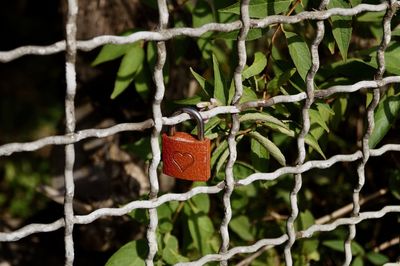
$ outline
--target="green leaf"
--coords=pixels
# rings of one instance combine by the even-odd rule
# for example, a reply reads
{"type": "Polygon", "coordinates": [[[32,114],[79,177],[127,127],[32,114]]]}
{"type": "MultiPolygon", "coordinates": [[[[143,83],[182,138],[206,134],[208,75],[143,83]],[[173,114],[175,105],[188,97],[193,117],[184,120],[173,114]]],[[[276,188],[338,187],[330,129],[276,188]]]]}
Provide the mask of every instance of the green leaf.
{"type": "MultiPolygon", "coordinates": [[[[196,213],[200,212],[207,213],[209,212],[210,208],[210,202],[209,195],[205,194],[201,194],[197,195],[192,198],[191,199],[192,205],[190,206],[195,207],[191,209],[196,213]]],[[[201,184],[205,185],[204,183],[201,184]]],[[[198,185],[200,185],[199,183],[198,185]]]]}
{"type": "Polygon", "coordinates": [[[146,53],[146,59],[148,63],[151,70],[153,70],[155,67],[157,60],[157,48],[155,43],[153,42],[149,42],[147,46],[146,53]]]}
{"type": "Polygon", "coordinates": [[[351,244],[352,254],[355,255],[363,255],[365,252],[362,246],[356,242],[354,241],[353,240],[351,244]]]}
{"type": "MultiPolygon", "coordinates": [[[[204,130],[206,135],[210,134],[214,128],[218,126],[221,122],[221,119],[217,116],[210,118],[208,122],[206,124],[204,130]]],[[[197,135],[197,131],[196,129],[196,133],[197,135]]],[[[196,128],[197,130],[197,127],[196,128]]]]}
{"type": "MultiPolygon", "coordinates": [[[[311,135],[317,140],[321,139],[321,137],[325,134],[325,130],[320,126],[316,123],[313,123],[310,128],[309,133],[311,135]]],[[[309,149],[309,152],[313,151],[312,150],[311,146],[309,149]]]]}
{"type": "Polygon", "coordinates": [[[294,131],[289,129],[286,125],[283,127],[274,123],[268,122],[264,122],[262,125],[273,131],[278,132],[290,137],[295,137],[295,133],[294,131]]]}
{"type": "Polygon", "coordinates": [[[351,58],[344,62],[343,60],[330,64],[321,67],[319,73],[324,81],[319,87],[321,89],[325,89],[334,85],[345,85],[351,82],[363,80],[363,79],[368,80],[375,74],[376,68],[372,67],[370,63],[367,63],[359,59],[355,59],[351,58]],[[334,79],[332,81],[332,77],[339,77],[334,79]]]}
{"type": "Polygon", "coordinates": [[[300,223],[299,229],[302,230],[304,230],[308,228],[312,225],[314,224],[314,218],[312,214],[309,210],[305,210],[305,211],[300,213],[299,219],[300,223]]]}
{"type": "Polygon", "coordinates": [[[91,66],[96,66],[102,63],[110,61],[118,58],[124,55],[133,45],[131,44],[120,44],[122,45],[114,44],[107,44],[102,47],[102,48],[100,52],[92,63],[91,66]]]}
{"type": "Polygon", "coordinates": [[[242,215],[235,217],[231,220],[229,224],[229,228],[234,232],[241,238],[246,241],[254,241],[254,237],[251,233],[250,231],[251,225],[248,217],[243,215],[242,215]]]}
{"type": "Polygon", "coordinates": [[[351,6],[354,7],[362,3],[362,0],[350,0],[351,6]]]}
{"type": "Polygon", "coordinates": [[[144,209],[135,209],[129,213],[128,214],[131,218],[139,222],[140,223],[144,224],[148,224],[149,220],[148,212],[144,209]]]}
{"type": "Polygon", "coordinates": [[[213,95],[213,89],[211,84],[204,78],[193,70],[191,67],[190,70],[192,74],[196,80],[199,84],[203,91],[207,96],[208,97],[207,100],[213,95]]]}
{"type": "Polygon", "coordinates": [[[114,99],[120,94],[127,88],[134,78],[136,73],[142,66],[144,58],[144,52],[143,48],[138,45],[134,45],[136,46],[131,47],[122,59],[121,64],[118,71],[116,80],[114,85],[114,89],[111,98],[114,99]]]}
{"type": "MultiPolygon", "coordinates": [[[[235,193],[232,194],[231,203],[233,213],[237,213],[238,211],[242,210],[248,206],[249,201],[249,197],[247,197],[235,192],[235,193]]],[[[246,187],[248,186],[244,186],[242,187],[246,187]]]]}
{"type": "Polygon", "coordinates": [[[143,99],[147,100],[149,95],[150,87],[149,87],[151,83],[151,77],[150,79],[151,74],[147,71],[145,71],[145,68],[142,68],[137,74],[134,81],[136,90],[143,99]]]}
{"type": "MultiPolygon", "coordinates": [[[[110,61],[118,58],[122,56],[132,47],[136,45],[138,45],[138,43],[133,43],[135,44],[129,43],[131,44],[107,44],[103,46],[100,52],[92,63],[92,66],[95,66],[104,62],[110,61]]],[[[137,30],[129,30],[120,35],[122,36],[127,36],[135,32],[139,31],[139,29],[135,29],[137,30]]]]}
{"type": "Polygon", "coordinates": [[[311,66],[311,56],[310,51],[306,43],[302,38],[302,37],[296,34],[297,33],[290,32],[284,31],[286,37],[289,50],[289,53],[298,72],[304,81],[305,79],[307,74],[311,66]]]}
{"type": "Polygon", "coordinates": [[[302,252],[303,254],[307,254],[310,259],[311,255],[315,260],[319,261],[319,253],[316,251],[318,251],[319,241],[316,239],[306,239],[302,241],[302,252]]]}
{"type": "Polygon", "coordinates": [[[213,224],[211,220],[208,216],[203,213],[196,214],[192,213],[188,218],[188,223],[189,231],[193,241],[194,246],[199,252],[202,255],[208,254],[212,252],[212,247],[210,241],[215,231],[213,224]]]}
{"type": "Polygon", "coordinates": [[[333,36],[332,32],[327,32],[322,42],[328,49],[331,55],[333,55],[335,52],[335,40],[333,36]]]}
{"type": "MultiPolygon", "coordinates": [[[[334,38],[337,44],[343,59],[345,62],[347,59],[347,54],[351,38],[352,32],[352,17],[346,16],[332,16],[331,18],[332,26],[333,30],[332,31],[334,38]]],[[[344,0],[331,0],[328,5],[329,8],[351,8],[350,4],[344,0]]]]}
{"type": "MultiPolygon", "coordinates": [[[[198,0],[200,1],[196,1],[196,5],[194,9],[191,13],[192,13],[192,17],[193,27],[199,27],[205,24],[215,22],[213,14],[214,13],[211,7],[207,1],[203,0],[198,0]]],[[[213,41],[209,37],[213,34],[210,32],[206,32],[196,41],[200,51],[202,52],[203,59],[208,60],[213,50],[213,41]]]]}
{"type": "Polygon", "coordinates": [[[137,141],[133,143],[129,144],[123,147],[128,151],[133,153],[140,158],[144,160],[150,160],[152,157],[150,139],[150,137],[145,137],[141,138],[137,141]]]}
{"type": "Polygon", "coordinates": [[[217,175],[220,170],[225,162],[228,158],[230,153],[229,154],[229,150],[228,148],[224,150],[222,154],[219,158],[215,169],[215,174],[217,175]]]}
{"type": "Polygon", "coordinates": [[[271,155],[273,157],[277,160],[279,164],[284,165],[286,165],[286,161],[284,156],[278,147],[271,141],[270,140],[259,133],[255,131],[248,133],[248,135],[256,140],[262,145],[266,148],[271,155]]]}
{"type": "MultiPolygon", "coordinates": [[[[250,41],[259,39],[263,37],[266,31],[265,29],[250,29],[246,37],[246,41],[250,41]]],[[[234,40],[236,41],[238,37],[239,33],[239,30],[235,30],[235,31],[228,32],[224,32],[220,33],[215,36],[215,39],[234,40]]]]}
{"type": "MultiPolygon", "coordinates": [[[[214,22],[214,18],[212,10],[210,4],[205,0],[200,0],[196,2],[196,5],[192,13],[193,28],[194,27],[199,27],[205,24],[212,22],[214,22]]],[[[207,35],[211,34],[210,32],[206,32],[207,35]]]]}
{"type": "Polygon", "coordinates": [[[334,113],[333,111],[328,104],[322,103],[316,103],[317,108],[313,107],[314,108],[309,111],[311,122],[310,134],[315,137],[315,139],[319,140],[324,134],[325,132],[329,133],[330,129],[327,124],[327,123],[331,121],[331,118],[334,113]]]}
{"type": "MultiPolygon", "coordinates": [[[[128,52],[130,48],[136,45],[143,45],[143,41],[138,42],[125,44],[108,44],[104,45],[99,53],[93,62],[92,61],[92,66],[95,66],[102,63],[116,59],[122,56],[128,52]]],[[[143,29],[138,28],[134,29],[131,29],[126,31],[119,35],[122,36],[127,36],[133,34],[133,33],[141,31],[143,29]]]]}
{"type": "Polygon", "coordinates": [[[363,13],[356,17],[357,22],[365,22],[369,23],[374,22],[380,22],[382,21],[386,11],[381,11],[379,12],[367,12],[363,13]]]}
{"type": "MultiPolygon", "coordinates": [[[[397,28],[393,30],[391,36],[394,37],[400,37],[400,28],[397,28]]],[[[383,11],[383,16],[385,13],[385,11],[383,11]]],[[[382,18],[381,19],[382,21],[382,18]]]]}
{"type": "Polygon", "coordinates": [[[239,120],[240,122],[253,121],[269,122],[288,129],[288,126],[286,125],[280,120],[269,114],[264,112],[253,112],[251,113],[246,113],[240,116],[239,120]]]}
{"type": "Polygon", "coordinates": [[[181,105],[195,105],[200,102],[201,102],[201,97],[196,95],[195,96],[188,98],[177,100],[174,101],[174,103],[181,105]]]}
{"type": "Polygon", "coordinates": [[[267,86],[267,90],[271,93],[273,94],[277,94],[279,92],[279,88],[285,84],[293,75],[296,71],[296,70],[297,69],[293,68],[276,75],[272,80],[268,82],[267,86]]]}
{"type": "Polygon", "coordinates": [[[382,140],[398,117],[400,110],[400,95],[390,96],[386,98],[380,102],[374,115],[375,126],[371,135],[369,139],[369,148],[373,148],[382,140]]]}
{"type": "MultiPolygon", "coordinates": [[[[221,246],[221,239],[218,235],[214,234],[209,241],[209,243],[211,247],[214,252],[214,253],[218,252],[221,246]]],[[[210,265],[213,263],[209,263],[210,265]]]]}
{"type": "MultiPolygon", "coordinates": [[[[244,197],[249,198],[253,197],[253,198],[258,196],[256,185],[253,183],[245,186],[240,186],[234,189],[236,190],[233,190],[237,193],[240,193],[244,195],[244,197]]],[[[235,167],[236,163],[234,166],[235,167]]]]}
{"type": "Polygon", "coordinates": [[[258,171],[262,172],[266,172],[268,171],[269,161],[269,154],[266,148],[257,141],[256,140],[252,138],[250,141],[251,147],[251,151],[250,155],[252,164],[258,171]]]}
{"type": "MultiPolygon", "coordinates": [[[[316,103],[317,108],[320,113],[321,111],[322,116],[324,117],[328,117],[328,115],[335,115],[335,113],[329,105],[325,103],[316,103]]],[[[327,120],[326,118],[325,120],[327,120]]]]}
{"type": "Polygon", "coordinates": [[[165,218],[170,219],[172,216],[172,211],[169,206],[168,204],[163,204],[157,208],[157,212],[159,220],[160,219],[165,218]]]}
{"type": "Polygon", "coordinates": [[[226,93],[223,79],[220,71],[218,62],[216,57],[214,54],[212,55],[213,61],[214,83],[214,98],[218,100],[222,105],[226,105],[227,103],[227,97],[226,93]]]}
{"type": "Polygon", "coordinates": [[[257,171],[252,165],[242,161],[237,160],[233,168],[233,174],[236,179],[243,179],[247,177],[257,171]]]}
{"type": "Polygon", "coordinates": [[[173,227],[172,220],[172,211],[168,204],[163,204],[157,208],[158,217],[159,223],[159,227],[158,227],[161,233],[166,233],[172,231],[173,227]]]}
{"type": "Polygon", "coordinates": [[[318,143],[318,142],[311,134],[307,134],[305,137],[305,143],[312,147],[314,149],[325,159],[327,159],[326,158],[321,148],[318,143]]]}
{"type": "MultiPolygon", "coordinates": [[[[332,249],[333,250],[341,252],[344,252],[344,240],[325,240],[327,241],[323,241],[322,244],[327,247],[332,249]]],[[[357,243],[354,240],[353,242],[352,240],[351,245],[352,254],[355,255],[363,254],[364,252],[363,248],[357,243]]]]}
{"type": "Polygon", "coordinates": [[[224,140],[218,144],[212,153],[212,155],[210,161],[211,167],[213,168],[218,159],[224,151],[228,149],[228,143],[226,139],[224,140]]]}
{"type": "Polygon", "coordinates": [[[254,60],[252,65],[251,65],[242,72],[242,75],[243,79],[247,79],[256,75],[257,75],[263,71],[267,64],[267,60],[266,56],[262,53],[260,52],[256,52],[254,56],[254,60]]]}
{"type": "Polygon", "coordinates": [[[173,213],[177,211],[178,207],[180,206],[180,202],[176,201],[170,201],[168,204],[170,208],[173,213]]]}
{"type": "MultiPolygon", "coordinates": [[[[231,103],[235,94],[235,90],[234,79],[232,79],[232,80],[229,87],[228,94],[228,99],[227,103],[231,103]]],[[[242,103],[242,98],[241,101],[242,103]]]]}
{"type": "Polygon", "coordinates": [[[341,252],[344,252],[344,240],[327,240],[322,242],[323,245],[333,250],[341,252]]]}
{"type": "MultiPolygon", "coordinates": [[[[393,74],[400,75],[400,63],[399,65],[400,59],[400,43],[398,42],[391,42],[388,47],[385,53],[385,63],[386,71],[387,71],[393,74]]],[[[369,64],[374,67],[376,68],[377,66],[376,55],[376,51],[370,54],[371,58],[371,62],[369,64]]]]}
{"type": "Polygon", "coordinates": [[[258,98],[255,92],[249,87],[244,86],[243,88],[243,92],[242,96],[240,100],[240,103],[244,103],[245,102],[257,100],[258,98]]]}
{"type": "Polygon", "coordinates": [[[389,261],[388,257],[382,254],[374,252],[370,252],[366,254],[366,257],[368,261],[375,265],[382,265],[388,262],[389,261]]]}
{"type": "Polygon", "coordinates": [[[318,111],[313,109],[310,109],[309,112],[311,123],[312,124],[316,123],[320,125],[325,131],[329,133],[329,129],[326,123],[326,122],[321,115],[322,114],[318,111]]]}
{"type": "MultiPolygon", "coordinates": [[[[265,125],[273,130],[281,133],[285,135],[293,138],[296,135],[294,130],[289,129],[288,130],[286,126],[284,127],[278,126],[275,124],[267,122],[265,125]]],[[[310,135],[312,134],[307,134],[305,137],[305,143],[307,144],[314,149],[325,159],[327,159],[326,158],[322,150],[314,136],[310,135]]],[[[298,129],[295,131],[299,131],[298,129]]]]}
{"type": "MultiPolygon", "coordinates": [[[[249,9],[250,17],[255,18],[264,18],[264,17],[281,13],[288,9],[291,2],[290,0],[252,0],[249,5],[249,9]]],[[[219,12],[226,13],[240,14],[240,1],[234,4],[219,10],[219,12]]]]}
{"type": "Polygon", "coordinates": [[[364,264],[363,260],[361,256],[357,256],[353,261],[351,265],[352,266],[363,266],[364,264]]]}
{"type": "Polygon", "coordinates": [[[148,246],[146,241],[142,240],[133,241],[128,243],[123,246],[116,252],[110,257],[105,266],[144,266],[146,257],[148,252],[148,246]]]}
{"type": "MultiPolygon", "coordinates": [[[[205,135],[207,135],[211,133],[212,129],[213,129],[221,123],[221,119],[217,116],[213,116],[215,117],[210,118],[206,124],[205,123],[204,131],[205,135]]],[[[191,134],[196,135],[197,135],[197,127],[195,127],[191,132],[191,134]]]]}
{"type": "Polygon", "coordinates": [[[169,234],[165,234],[163,241],[165,245],[164,249],[162,251],[162,257],[164,261],[172,265],[181,262],[187,262],[190,260],[189,259],[179,254],[179,252],[178,241],[176,237],[168,233],[169,234]]]}

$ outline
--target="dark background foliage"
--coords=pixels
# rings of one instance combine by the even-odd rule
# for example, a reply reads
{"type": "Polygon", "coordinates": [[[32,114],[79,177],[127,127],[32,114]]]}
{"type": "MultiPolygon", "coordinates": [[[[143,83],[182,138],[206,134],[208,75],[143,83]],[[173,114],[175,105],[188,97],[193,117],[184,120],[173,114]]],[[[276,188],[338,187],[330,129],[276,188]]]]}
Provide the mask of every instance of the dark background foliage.
{"type": "MultiPolygon", "coordinates": [[[[149,42],[140,42],[134,45],[116,46],[109,45],[78,56],[77,129],[110,126],[120,122],[141,121],[151,116],[151,100],[155,91],[151,76],[155,61],[155,45],[149,42]]],[[[64,69],[64,54],[47,56],[27,56],[0,66],[0,144],[27,141],[63,132],[63,105],[65,92],[64,69]]],[[[101,140],[88,140],[77,145],[75,212],[81,214],[103,207],[116,206],[147,196],[146,172],[151,155],[148,141],[150,131],[139,133],[126,133],[101,140]]],[[[197,39],[179,38],[167,42],[168,57],[165,69],[166,97],[162,107],[166,116],[182,105],[195,105],[206,108],[230,103],[232,89],[231,80],[236,62],[236,33],[208,33],[197,39]]],[[[62,185],[63,147],[47,147],[32,153],[22,153],[0,158],[0,231],[14,230],[32,222],[51,222],[62,216],[62,185]]],[[[275,25],[263,30],[251,30],[247,44],[248,62],[243,77],[245,89],[243,101],[267,98],[280,94],[304,92],[304,76],[308,69],[307,50],[315,35],[315,23],[307,21],[282,27],[275,25]]],[[[297,158],[296,137],[301,127],[301,103],[275,105],[271,108],[249,110],[241,114],[242,126],[238,135],[238,160],[234,167],[235,179],[241,179],[255,172],[272,171],[284,165],[294,165],[297,158]]],[[[326,34],[320,47],[321,67],[315,79],[317,89],[325,89],[336,84],[349,84],[366,79],[372,79],[376,70],[375,52],[382,36],[381,23],[383,14],[370,13],[351,18],[334,17],[326,22],[326,34]]],[[[185,203],[168,202],[159,208],[159,252],[156,263],[167,265],[219,251],[218,228],[223,215],[221,195],[199,195],[185,203]]],[[[285,232],[285,222],[290,212],[288,196],[293,186],[293,176],[288,175],[269,182],[259,182],[235,189],[232,196],[233,218],[230,224],[232,246],[252,244],[258,239],[279,236],[285,232]]],[[[315,102],[310,111],[312,125],[307,144],[307,160],[320,160],[337,154],[354,152],[358,149],[365,129],[366,106],[372,95],[362,91],[315,102]]],[[[121,265],[120,260],[137,253],[137,265],[143,262],[146,252],[144,231],[148,220],[145,211],[138,210],[125,217],[106,218],[89,225],[75,227],[76,265],[121,265]]],[[[0,13],[0,50],[5,51],[27,44],[46,45],[62,39],[66,1],[20,1],[3,1],[0,13]]],[[[300,215],[296,224],[297,229],[305,229],[322,217],[351,203],[353,190],[357,181],[356,163],[338,163],[327,170],[313,170],[303,174],[303,187],[299,194],[300,215]]],[[[155,30],[158,17],[154,1],[80,1],[78,40],[105,34],[125,34],[142,29],[155,30]]],[[[397,259],[399,243],[380,250],[379,245],[398,236],[398,216],[391,214],[381,219],[364,222],[357,226],[357,236],[353,245],[354,265],[376,265],[397,259]]],[[[361,194],[368,199],[362,206],[362,211],[376,210],[399,202],[400,159],[394,152],[368,160],[366,171],[366,183],[361,194]]],[[[15,265],[61,265],[63,261],[63,231],[37,234],[17,242],[0,244],[0,260],[15,265]]],[[[226,22],[238,19],[236,1],[175,1],[169,1],[170,27],[197,26],[210,22],[226,22]]],[[[338,265],[343,258],[343,241],[347,236],[347,228],[341,227],[333,232],[320,234],[310,239],[298,241],[293,250],[295,265],[338,265]]],[[[398,143],[399,90],[397,85],[391,85],[376,112],[378,132],[374,132],[374,144],[398,143]]],[[[224,179],[224,167],[228,154],[226,137],[230,129],[230,116],[222,115],[207,121],[206,135],[213,140],[212,162],[213,178],[207,183],[214,184],[224,179]]],[[[275,13],[292,14],[315,8],[320,4],[315,1],[254,1],[263,7],[270,5],[267,13],[257,6],[250,8],[250,15],[255,18],[275,13]]],[[[386,55],[388,75],[400,75],[396,62],[400,56],[397,42],[399,35],[396,16],[392,22],[393,36],[386,55]]],[[[267,251],[253,261],[252,265],[283,265],[281,246],[267,251]]],[[[161,175],[161,192],[182,192],[201,184],[177,181],[161,175]]],[[[333,0],[330,7],[350,7],[356,5],[358,1],[333,0]]],[[[181,129],[191,131],[195,126],[186,122],[181,129]]],[[[246,256],[237,256],[231,263],[238,263],[246,256]]]]}

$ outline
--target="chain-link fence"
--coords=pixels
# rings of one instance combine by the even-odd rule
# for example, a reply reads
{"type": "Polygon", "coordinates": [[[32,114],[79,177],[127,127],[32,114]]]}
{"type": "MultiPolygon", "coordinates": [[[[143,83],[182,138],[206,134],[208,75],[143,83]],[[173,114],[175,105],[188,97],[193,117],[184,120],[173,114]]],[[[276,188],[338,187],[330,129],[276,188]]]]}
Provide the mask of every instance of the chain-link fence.
{"type": "Polygon", "coordinates": [[[249,0],[241,0],[240,20],[230,23],[209,23],[197,28],[168,28],[169,15],[166,0],[158,0],[159,24],[157,31],[140,31],[127,36],[99,36],[87,41],[76,40],[76,22],[78,10],[77,0],[69,0],[66,27],[66,39],[48,46],[23,46],[7,52],[0,52],[0,61],[5,63],[26,55],[47,55],[65,51],[66,55],[65,73],[67,86],[65,101],[66,130],[65,135],[47,137],[25,143],[11,143],[0,146],[0,156],[7,156],[19,152],[34,151],[48,145],[65,145],[65,188],[64,217],[49,224],[31,224],[13,232],[0,232],[0,241],[15,241],[35,233],[55,231],[61,227],[65,227],[65,265],[72,265],[74,261],[74,241],[72,233],[75,224],[89,224],[103,216],[123,216],[136,209],[148,209],[150,220],[147,230],[147,238],[149,249],[146,264],[151,266],[157,251],[156,231],[158,224],[157,207],[169,201],[186,201],[196,195],[204,193],[210,194],[223,193],[224,216],[220,229],[222,242],[219,254],[208,254],[193,262],[179,263],[179,265],[203,265],[209,262],[219,261],[222,265],[226,265],[230,258],[238,254],[253,253],[271,246],[284,246],[284,255],[287,266],[293,264],[291,249],[297,239],[310,237],[315,233],[332,231],[341,226],[349,226],[349,235],[345,243],[345,265],[350,265],[352,258],[351,242],[355,238],[357,224],[368,219],[378,219],[389,213],[400,213],[400,205],[386,206],[378,211],[360,212],[360,193],[365,180],[365,167],[370,157],[379,156],[390,151],[400,151],[400,144],[388,144],[376,149],[369,149],[369,138],[374,128],[374,111],[378,104],[386,85],[400,83],[400,76],[385,76],[385,51],[391,39],[391,22],[400,2],[391,0],[378,4],[360,4],[352,8],[336,8],[326,9],[329,0],[322,0],[319,10],[305,11],[292,16],[274,15],[259,19],[250,19],[249,14],[249,0]],[[229,32],[240,30],[237,39],[238,64],[234,76],[235,94],[231,105],[217,107],[200,113],[205,120],[220,114],[231,114],[232,126],[228,140],[229,146],[229,159],[226,165],[226,177],[224,181],[214,186],[204,186],[196,187],[184,193],[169,193],[159,196],[158,167],[160,163],[159,137],[163,126],[177,124],[190,118],[186,113],[172,118],[163,117],[161,109],[165,88],[163,77],[163,70],[167,54],[165,42],[178,36],[199,37],[206,32],[229,32]],[[76,132],[74,99],[76,91],[76,74],[75,65],[77,50],[89,51],[105,44],[124,44],[136,42],[141,40],[157,42],[158,59],[153,73],[156,89],[152,110],[154,118],[138,123],[126,123],[103,129],[88,129],[76,132]],[[152,128],[151,145],[153,158],[149,169],[150,195],[149,200],[135,200],[120,208],[100,208],[86,215],[75,215],[73,210],[74,190],[74,174],[73,170],[75,158],[74,144],[88,138],[102,138],[126,131],[141,131],[152,128]],[[299,23],[305,20],[315,20],[317,25],[316,35],[311,47],[311,66],[306,77],[306,91],[292,95],[279,95],[268,99],[239,103],[243,91],[242,74],[246,61],[246,37],[250,29],[265,28],[276,23],[289,24],[299,23]],[[318,48],[324,36],[324,20],[336,15],[345,16],[354,16],[363,12],[386,12],[383,18],[383,37],[377,52],[378,67],[375,76],[370,79],[347,85],[334,86],[324,90],[314,90],[314,78],[319,68],[320,61],[318,48]],[[235,138],[240,126],[238,115],[242,111],[257,107],[269,107],[281,103],[292,103],[302,101],[302,129],[297,138],[298,157],[297,165],[283,167],[273,172],[252,174],[238,181],[234,177],[233,168],[237,155],[237,147],[235,138]],[[369,90],[373,92],[373,98],[367,109],[367,127],[362,142],[362,149],[351,154],[338,154],[326,160],[305,161],[305,138],[310,128],[309,110],[315,99],[326,99],[334,94],[355,92],[362,90],[369,90]],[[230,236],[228,228],[232,215],[231,200],[232,191],[238,186],[245,186],[260,180],[269,181],[277,179],[286,174],[293,174],[295,178],[295,185],[290,195],[291,214],[287,221],[287,232],[279,237],[262,239],[249,246],[230,247],[230,236]],[[340,162],[357,162],[358,181],[353,193],[353,209],[350,217],[337,219],[333,222],[325,224],[315,224],[302,231],[296,231],[294,224],[299,212],[298,201],[298,193],[302,186],[302,174],[313,169],[325,169],[340,162]]]}

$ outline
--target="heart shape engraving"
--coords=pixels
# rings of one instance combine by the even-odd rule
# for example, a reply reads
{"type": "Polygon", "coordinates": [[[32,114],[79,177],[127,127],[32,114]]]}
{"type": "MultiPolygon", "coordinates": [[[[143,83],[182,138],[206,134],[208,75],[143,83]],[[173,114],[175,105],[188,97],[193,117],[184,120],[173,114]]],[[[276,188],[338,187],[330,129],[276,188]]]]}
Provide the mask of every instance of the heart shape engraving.
{"type": "Polygon", "coordinates": [[[189,153],[174,152],[172,157],[172,161],[177,167],[181,172],[183,172],[193,164],[195,160],[194,159],[193,155],[189,153]]]}

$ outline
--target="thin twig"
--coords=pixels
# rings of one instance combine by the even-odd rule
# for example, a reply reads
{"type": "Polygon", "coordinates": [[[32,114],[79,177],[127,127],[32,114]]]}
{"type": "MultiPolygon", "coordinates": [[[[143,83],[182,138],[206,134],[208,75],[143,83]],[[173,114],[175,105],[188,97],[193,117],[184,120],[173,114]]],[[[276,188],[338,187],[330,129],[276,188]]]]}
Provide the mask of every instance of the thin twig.
{"type": "MultiPolygon", "coordinates": [[[[343,216],[351,212],[353,207],[353,203],[350,203],[343,207],[334,211],[334,212],[319,218],[315,221],[315,224],[324,224],[331,221],[343,216]]],[[[380,189],[380,190],[372,194],[367,196],[364,198],[360,199],[360,204],[361,206],[370,201],[378,198],[388,193],[388,189],[380,189]]]]}
{"type": "Polygon", "coordinates": [[[381,244],[374,248],[374,252],[380,252],[385,250],[391,247],[400,243],[400,236],[398,236],[394,238],[381,244]]]}

